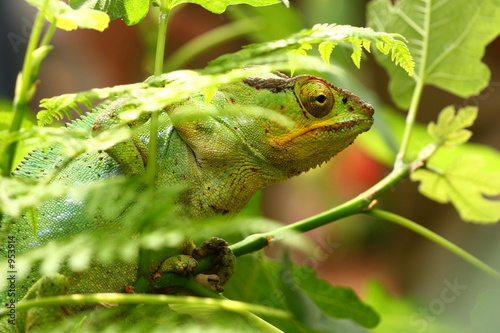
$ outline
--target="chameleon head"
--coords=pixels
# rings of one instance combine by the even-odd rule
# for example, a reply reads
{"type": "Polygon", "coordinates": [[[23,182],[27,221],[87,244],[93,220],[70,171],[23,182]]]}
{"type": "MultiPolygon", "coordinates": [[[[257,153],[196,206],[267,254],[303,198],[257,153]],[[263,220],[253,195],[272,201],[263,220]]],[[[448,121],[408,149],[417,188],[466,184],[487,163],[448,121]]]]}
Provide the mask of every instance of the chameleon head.
{"type": "Polygon", "coordinates": [[[325,162],[352,143],[357,135],[369,129],[373,122],[373,108],[354,95],[336,87],[318,77],[304,75],[291,78],[279,73],[264,72],[256,76],[219,86],[215,94],[207,104],[204,94],[197,95],[167,109],[177,137],[181,139],[192,159],[191,165],[198,168],[191,174],[198,177],[185,199],[191,210],[198,209],[196,215],[217,212],[236,212],[248,201],[255,191],[273,183],[289,178],[325,162]]]}
{"type": "Polygon", "coordinates": [[[264,138],[257,150],[266,152],[266,159],[278,168],[286,172],[285,178],[300,173],[327,161],[353,142],[357,135],[370,129],[373,122],[373,115],[374,111],[371,105],[364,102],[352,93],[336,87],[323,79],[307,75],[303,75],[291,78],[280,77],[276,78],[246,80],[247,84],[259,90],[263,89],[274,92],[273,101],[265,107],[277,111],[291,121],[286,123],[277,121],[266,121],[261,123],[264,138]]]}
{"type": "Polygon", "coordinates": [[[258,187],[299,174],[328,160],[352,143],[357,135],[369,129],[373,122],[373,108],[351,93],[334,86],[323,79],[308,75],[303,75],[290,78],[280,73],[268,73],[220,86],[209,104],[205,102],[203,95],[198,96],[167,110],[177,132],[188,145],[196,157],[197,163],[206,173],[211,167],[216,173],[230,165],[239,166],[238,169],[253,170],[252,174],[260,179],[258,187]]]}

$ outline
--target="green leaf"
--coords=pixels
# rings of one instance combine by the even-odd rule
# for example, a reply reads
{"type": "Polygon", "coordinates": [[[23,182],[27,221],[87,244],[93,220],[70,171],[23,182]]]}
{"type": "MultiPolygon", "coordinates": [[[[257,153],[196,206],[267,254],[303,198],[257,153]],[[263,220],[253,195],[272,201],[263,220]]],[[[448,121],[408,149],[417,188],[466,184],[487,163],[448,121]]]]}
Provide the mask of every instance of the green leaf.
{"type": "Polygon", "coordinates": [[[457,209],[464,220],[475,222],[497,222],[500,218],[500,201],[491,200],[485,196],[494,196],[500,194],[500,172],[493,166],[499,155],[496,151],[487,152],[474,145],[461,145],[471,137],[471,132],[464,128],[472,125],[477,115],[477,108],[469,106],[459,109],[456,115],[453,105],[442,110],[436,123],[432,122],[428,125],[428,133],[433,141],[433,145],[448,147],[455,147],[460,144],[459,149],[448,150],[440,149],[435,153],[427,163],[427,169],[418,170],[412,174],[412,180],[418,180],[422,182],[419,188],[421,193],[434,200],[441,203],[451,202],[457,209]]]}
{"type": "Polygon", "coordinates": [[[368,7],[368,25],[379,31],[390,31],[400,33],[408,39],[411,53],[415,56],[416,69],[416,75],[412,78],[407,77],[403,71],[391,65],[389,60],[385,57],[376,57],[386,69],[391,77],[390,90],[394,101],[400,108],[408,108],[417,80],[425,84],[430,84],[462,97],[469,97],[477,94],[488,85],[490,74],[489,69],[481,60],[484,54],[485,46],[493,40],[500,32],[500,0],[457,0],[453,1],[439,0],[400,0],[395,3],[389,0],[373,0],[368,7]]]}
{"type": "Polygon", "coordinates": [[[463,220],[478,223],[493,223],[500,220],[500,201],[490,199],[486,196],[492,197],[500,194],[500,172],[496,171],[490,171],[485,169],[485,159],[480,155],[471,153],[459,156],[446,165],[443,170],[431,169],[420,169],[414,172],[411,176],[412,181],[420,181],[419,191],[424,195],[435,201],[442,203],[451,203],[455,206],[463,220]]]}
{"type": "Polygon", "coordinates": [[[391,52],[391,58],[395,64],[401,66],[409,75],[413,75],[413,60],[405,43],[405,39],[401,35],[382,32],[376,32],[370,28],[355,27],[347,25],[323,24],[318,24],[309,29],[305,29],[284,39],[263,43],[249,45],[244,49],[236,53],[222,56],[211,62],[207,69],[232,67],[256,64],[256,57],[267,55],[272,55],[277,56],[281,52],[285,52],[290,55],[305,54],[303,53],[309,49],[303,46],[317,44],[322,45],[321,55],[324,61],[327,51],[324,43],[352,45],[353,49],[352,59],[358,67],[359,65],[362,49],[367,47],[373,43],[379,51],[385,54],[391,52]]]}
{"type": "Polygon", "coordinates": [[[365,48],[372,43],[384,52],[392,52],[396,63],[402,66],[411,73],[413,64],[407,48],[400,35],[376,32],[371,29],[348,26],[326,25],[318,25],[310,29],[304,30],[286,39],[252,45],[238,52],[222,56],[212,62],[205,70],[199,71],[202,75],[194,71],[183,71],[173,72],[153,77],[143,82],[127,85],[105,88],[95,89],[85,92],[58,96],[41,100],[41,108],[47,108],[38,114],[39,124],[49,124],[54,117],[62,118],[65,112],[68,116],[71,109],[78,111],[80,103],[90,107],[93,101],[133,94],[134,109],[140,112],[153,112],[161,109],[167,104],[174,103],[195,93],[246,77],[253,75],[252,72],[283,70],[292,70],[299,65],[302,70],[319,71],[326,69],[324,65],[317,57],[303,56],[312,45],[326,42],[334,44],[359,43],[365,48]],[[258,65],[262,66],[243,68],[247,65],[258,65]],[[165,86],[175,81],[166,91],[165,86]]]}
{"type": "Polygon", "coordinates": [[[453,106],[448,106],[439,114],[437,123],[431,122],[428,126],[428,132],[433,139],[440,145],[447,146],[455,146],[467,142],[472,134],[470,130],[463,129],[472,125],[477,116],[478,108],[470,106],[459,109],[455,116],[455,110],[453,106]]]}
{"type": "Polygon", "coordinates": [[[323,61],[328,64],[329,62],[330,57],[333,50],[336,45],[335,43],[327,41],[327,42],[320,43],[318,47],[318,50],[323,61]]]}
{"type": "MultiPolygon", "coordinates": [[[[325,312],[319,307],[314,300],[295,283],[295,278],[296,274],[292,274],[290,263],[287,259],[282,265],[280,272],[281,281],[281,285],[288,308],[293,314],[295,318],[307,328],[322,332],[341,333],[368,333],[368,331],[354,321],[347,319],[342,319],[336,318],[325,312]]],[[[329,294],[325,294],[328,290],[330,286],[326,282],[319,280],[315,280],[314,271],[311,275],[306,273],[308,277],[300,276],[302,280],[312,277],[312,281],[316,282],[321,281],[322,292],[318,295],[328,299],[329,294]]],[[[329,303],[334,306],[337,301],[341,304],[347,300],[347,303],[352,302],[352,299],[332,299],[329,303]]],[[[354,300],[360,303],[351,291],[354,300]]],[[[377,319],[374,324],[376,325],[378,321],[377,319]]],[[[308,271],[313,271],[310,267],[308,271]]]]}
{"type": "MultiPolygon", "coordinates": [[[[397,153],[397,149],[400,144],[406,123],[404,115],[397,111],[386,106],[382,106],[377,109],[381,118],[377,125],[358,139],[363,146],[365,151],[374,158],[388,166],[392,166],[397,153]]],[[[453,149],[438,149],[427,164],[435,168],[443,168],[459,155],[472,153],[481,155],[486,161],[485,169],[493,171],[500,170],[500,152],[490,146],[467,142],[467,143],[458,145],[453,149]]],[[[425,147],[429,145],[434,144],[436,140],[430,136],[426,125],[416,122],[412,131],[412,138],[409,148],[409,155],[414,159],[418,158],[419,152],[425,147]]]]}
{"type": "Polygon", "coordinates": [[[226,10],[227,6],[237,4],[247,4],[253,6],[265,6],[275,4],[282,2],[288,6],[288,1],[274,0],[186,0],[171,0],[168,4],[170,9],[180,4],[187,3],[193,3],[197,4],[214,13],[218,14],[222,13],[226,10]]]}
{"type": "Polygon", "coordinates": [[[88,8],[74,9],[62,1],[56,0],[49,0],[47,8],[45,6],[46,0],[27,0],[27,2],[36,7],[44,14],[48,21],[54,22],[58,28],[69,31],[79,28],[87,28],[102,31],[108,27],[109,21],[109,16],[106,14],[100,11],[88,8]]]}
{"type": "Polygon", "coordinates": [[[69,3],[71,7],[81,9],[85,8],[98,10],[104,12],[108,12],[111,18],[113,19],[121,18],[128,25],[134,25],[141,21],[145,17],[149,10],[150,4],[150,0],[70,0],[69,3]]]}
{"type": "MultiPolygon", "coordinates": [[[[293,267],[290,273],[283,275],[280,270],[280,264],[263,257],[253,254],[238,258],[238,268],[235,274],[225,287],[224,295],[230,299],[246,301],[282,309],[297,307],[305,306],[308,318],[313,318],[317,314],[319,318],[317,324],[310,325],[325,325],[332,324],[331,328],[343,325],[355,327],[356,330],[344,330],[339,332],[366,332],[359,325],[370,327],[374,326],[378,321],[378,316],[372,309],[361,302],[351,289],[343,287],[333,286],[324,281],[317,278],[313,270],[308,267],[293,267]],[[299,300],[303,298],[307,299],[307,304],[301,305],[299,300]],[[296,295],[295,292],[298,288],[302,289],[296,295]]],[[[305,327],[302,331],[310,332],[311,328],[306,318],[302,317],[305,322],[300,323],[301,314],[297,314],[299,321],[281,320],[274,318],[269,318],[270,322],[286,332],[295,332],[300,331],[297,327],[305,327]]],[[[330,332],[327,327],[325,332],[330,332]]]]}
{"type": "Polygon", "coordinates": [[[337,318],[343,318],[352,320],[365,327],[372,328],[376,326],[379,322],[379,316],[372,308],[362,303],[352,289],[346,287],[334,286],[330,285],[327,281],[317,278],[316,273],[310,266],[295,266],[292,271],[296,279],[296,283],[299,288],[304,291],[311,300],[328,315],[337,318]]]}

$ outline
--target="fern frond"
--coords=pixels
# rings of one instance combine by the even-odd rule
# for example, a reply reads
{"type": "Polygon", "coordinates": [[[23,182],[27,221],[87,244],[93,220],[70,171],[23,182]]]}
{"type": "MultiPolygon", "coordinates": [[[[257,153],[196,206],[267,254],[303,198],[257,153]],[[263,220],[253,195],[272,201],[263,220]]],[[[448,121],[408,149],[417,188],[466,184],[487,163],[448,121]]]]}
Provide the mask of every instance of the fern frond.
{"type": "Polygon", "coordinates": [[[328,42],[323,42],[318,45],[318,50],[323,61],[328,64],[332,53],[334,48],[337,44],[333,42],[327,41],[328,42]]]}
{"type": "Polygon", "coordinates": [[[112,87],[94,89],[87,91],[78,93],[66,94],[49,98],[42,99],[39,106],[45,109],[41,111],[37,114],[38,125],[42,126],[50,124],[56,119],[60,120],[66,115],[70,120],[72,110],[79,114],[81,114],[80,104],[90,109],[95,101],[107,99],[117,96],[128,94],[137,89],[141,89],[149,85],[141,81],[140,83],[124,85],[120,85],[112,87]]]}
{"type": "Polygon", "coordinates": [[[309,48],[305,48],[304,45],[319,44],[318,48],[323,60],[328,63],[329,58],[334,46],[341,44],[351,45],[353,49],[351,57],[355,65],[359,68],[363,48],[368,51],[373,42],[379,51],[386,54],[391,51],[392,58],[396,65],[401,66],[409,75],[413,74],[414,63],[406,44],[406,39],[402,36],[398,34],[392,34],[381,32],[375,32],[372,28],[355,27],[347,25],[323,24],[318,24],[309,29],[305,29],[285,39],[264,43],[250,45],[238,52],[228,55],[223,55],[210,63],[209,68],[218,68],[227,69],[233,67],[252,64],[256,58],[272,54],[284,52],[290,55],[304,54],[309,48]]]}
{"type": "Polygon", "coordinates": [[[401,35],[395,34],[380,33],[381,40],[376,42],[376,46],[379,51],[384,54],[391,52],[391,60],[397,65],[398,65],[407,71],[409,75],[413,75],[415,63],[406,44],[406,40],[401,35]],[[402,40],[398,39],[401,36],[402,40]]]}
{"type": "Polygon", "coordinates": [[[130,96],[128,106],[126,101],[123,108],[130,107],[139,112],[154,112],[161,109],[166,105],[179,101],[201,91],[212,89],[218,85],[237,80],[250,75],[252,71],[248,68],[241,70],[243,66],[266,64],[269,70],[293,70],[300,65],[301,69],[318,69],[317,63],[311,58],[307,56],[308,51],[312,50],[314,44],[318,44],[318,50],[324,62],[327,64],[334,48],[338,45],[351,45],[353,50],[351,57],[356,67],[360,66],[363,49],[369,50],[373,43],[380,52],[386,54],[391,52],[391,58],[396,65],[400,66],[407,71],[409,75],[413,74],[414,62],[406,45],[406,41],[402,35],[376,32],[370,28],[351,27],[347,25],[321,24],[299,32],[286,39],[264,43],[250,45],[236,53],[224,55],[211,62],[203,71],[178,71],[149,78],[145,82],[91,90],[74,94],[67,94],[42,100],[41,105],[45,110],[39,112],[38,119],[40,125],[50,124],[55,119],[61,119],[65,112],[69,117],[71,110],[81,113],[80,104],[90,108],[93,102],[118,96],[130,96]]]}

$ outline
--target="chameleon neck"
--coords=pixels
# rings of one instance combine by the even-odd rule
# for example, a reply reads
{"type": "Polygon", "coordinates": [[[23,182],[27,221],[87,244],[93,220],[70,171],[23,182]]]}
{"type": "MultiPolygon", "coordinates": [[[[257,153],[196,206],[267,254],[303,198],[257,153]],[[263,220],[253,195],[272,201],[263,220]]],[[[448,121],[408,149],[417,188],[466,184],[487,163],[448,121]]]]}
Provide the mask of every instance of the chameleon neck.
{"type": "MultiPolygon", "coordinates": [[[[179,200],[185,216],[189,218],[201,218],[215,215],[231,215],[239,211],[248,202],[255,192],[272,183],[277,181],[278,174],[270,172],[262,172],[264,167],[245,154],[234,153],[234,159],[208,159],[197,155],[171,125],[159,133],[158,162],[158,173],[157,184],[174,184],[188,188],[181,195],[179,200]]],[[[242,146],[240,152],[246,149],[242,146]]]]}

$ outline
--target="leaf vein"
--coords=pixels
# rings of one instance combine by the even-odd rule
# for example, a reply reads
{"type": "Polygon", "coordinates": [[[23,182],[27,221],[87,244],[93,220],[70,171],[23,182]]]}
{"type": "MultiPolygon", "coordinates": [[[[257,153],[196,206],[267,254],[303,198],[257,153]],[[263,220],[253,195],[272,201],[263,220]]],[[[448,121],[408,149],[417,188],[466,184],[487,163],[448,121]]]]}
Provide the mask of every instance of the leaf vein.
{"type": "Polygon", "coordinates": [[[482,10],[485,4],[483,3],[482,7],[477,7],[473,15],[472,16],[473,18],[469,20],[467,25],[458,38],[447,48],[437,56],[427,69],[428,73],[432,72],[433,69],[455,49],[462,44],[463,41],[470,32],[474,26],[477,18],[482,10]]]}

